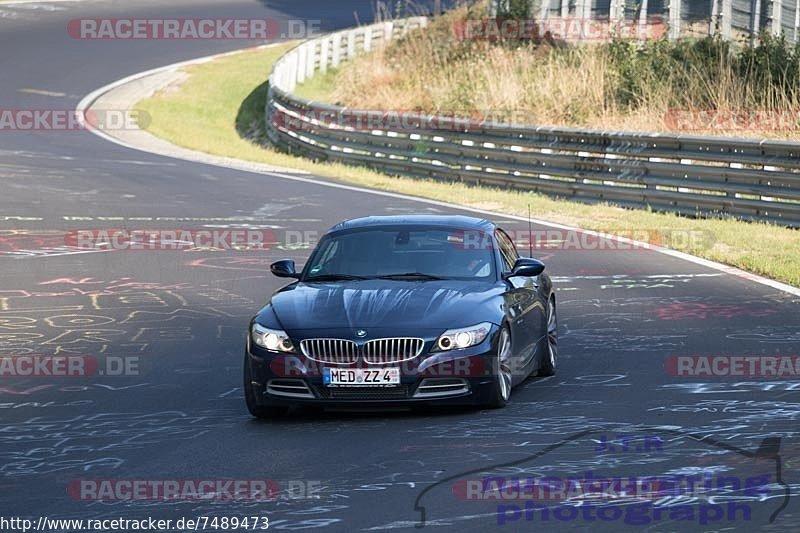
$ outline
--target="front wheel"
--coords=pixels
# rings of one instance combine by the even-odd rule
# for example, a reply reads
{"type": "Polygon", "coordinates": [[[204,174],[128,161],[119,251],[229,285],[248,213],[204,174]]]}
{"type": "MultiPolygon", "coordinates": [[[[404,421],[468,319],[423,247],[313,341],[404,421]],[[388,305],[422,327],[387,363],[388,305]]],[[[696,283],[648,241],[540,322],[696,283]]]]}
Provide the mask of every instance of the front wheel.
{"type": "Polygon", "coordinates": [[[555,301],[555,297],[551,296],[548,303],[547,316],[547,334],[540,340],[539,349],[542,350],[543,355],[540,367],[537,374],[539,376],[550,376],[555,375],[556,370],[558,350],[557,346],[558,338],[558,328],[557,313],[555,301]]]}
{"type": "Polygon", "coordinates": [[[284,406],[263,406],[258,404],[253,390],[250,365],[247,359],[247,354],[245,354],[244,364],[243,381],[245,399],[248,410],[252,416],[262,419],[267,419],[277,417],[284,415],[288,412],[289,408],[284,406]]]}
{"type": "Polygon", "coordinates": [[[510,397],[512,385],[512,373],[511,369],[512,345],[511,337],[509,328],[504,325],[500,331],[497,350],[497,354],[494,360],[494,385],[491,399],[489,403],[489,407],[494,408],[500,408],[505,407],[510,397]]]}

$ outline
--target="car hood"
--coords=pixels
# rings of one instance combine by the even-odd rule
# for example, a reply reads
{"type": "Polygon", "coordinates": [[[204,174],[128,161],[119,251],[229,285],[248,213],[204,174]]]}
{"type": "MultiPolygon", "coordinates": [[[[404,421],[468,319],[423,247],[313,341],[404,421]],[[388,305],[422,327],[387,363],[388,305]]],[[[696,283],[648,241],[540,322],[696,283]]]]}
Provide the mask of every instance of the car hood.
{"type": "Polygon", "coordinates": [[[497,282],[460,281],[456,280],[426,281],[367,280],[363,281],[324,283],[295,283],[276,292],[259,316],[273,313],[285,331],[377,328],[386,332],[408,330],[439,330],[467,326],[486,321],[498,323],[503,315],[503,285],[497,282]]]}

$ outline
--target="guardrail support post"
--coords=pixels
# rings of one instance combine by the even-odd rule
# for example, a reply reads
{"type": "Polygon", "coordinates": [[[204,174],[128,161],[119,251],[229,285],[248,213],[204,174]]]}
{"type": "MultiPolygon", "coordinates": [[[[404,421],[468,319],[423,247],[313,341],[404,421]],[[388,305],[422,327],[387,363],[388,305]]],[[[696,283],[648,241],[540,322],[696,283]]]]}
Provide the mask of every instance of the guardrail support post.
{"type": "Polygon", "coordinates": [[[333,35],[332,44],[332,65],[337,66],[340,64],[341,60],[342,36],[340,32],[333,35]]]}
{"type": "Polygon", "coordinates": [[[776,36],[782,34],[782,0],[772,0],[772,9],[770,25],[771,33],[776,36]]]}
{"type": "Polygon", "coordinates": [[[714,0],[712,7],[709,35],[714,35],[721,34],[722,38],[726,40],[730,40],[732,35],[732,0],[714,0]]]}
{"type": "Polygon", "coordinates": [[[611,0],[609,7],[609,19],[612,24],[624,18],[624,0],[611,0]]]}
{"type": "Polygon", "coordinates": [[[730,40],[732,37],[732,0],[722,0],[721,23],[720,25],[723,39],[730,40]]]}
{"type": "Polygon", "coordinates": [[[319,69],[321,73],[326,73],[328,68],[328,54],[330,45],[330,41],[328,38],[324,38],[320,44],[320,62],[319,69]]]}
{"type": "Polygon", "coordinates": [[[296,83],[301,83],[305,80],[306,66],[307,44],[302,44],[304,45],[299,46],[297,52],[297,70],[296,83]]]}
{"type": "Polygon", "coordinates": [[[353,59],[356,53],[356,35],[354,29],[348,32],[347,38],[348,36],[347,51],[347,59],[353,59]]]}
{"type": "Polygon", "coordinates": [[[309,79],[313,77],[314,73],[316,58],[316,42],[312,40],[308,42],[306,46],[307,50],[306,57],[306,63],[305,78],[309,79]]]}
{"type": "Polygon", "coordinates": [[[796,0],[795,7],[794,29],[793,34],[793,40],[796,44],[798,40],[798,28],[800,28],[800,0],[796,0]]]}
{"type": "Polygon", "coordinates": [[[575,0],[576,17],[583,23],[591,17],[591,5],[592,0],[575,0]]]}
{"type": "Polygon", "coordinates": [[[295,51],[291,60],[287,60],[288,68],[289,71],[288,76],[288,83],[287,90],[293,91],[296,87],[298,76],[298,53],[299,52],[295,51]]]}
{"type": "Polygon", "coordinates": [[[551,8],[550,4],[551,4],[550,0],[542,0],[541,4],[540,13],[540,18],[541,20],[545,20],[549,18],[550,8],[551,8]]]}
{"type": "Polygon", "coordinates": [[[669,0],[669,38],[673,40],[680,38],[681,26],[681,0],[669,0]]]}
{"type": "Polygon", "coordinates": [[[722,16],[721,11],[721,0],[712,0],[709,27],[709,35],[713,36],[717,34],[719,29],[720,29],[722,16]]]}
{"type": "Polygon", "coordinates": [[[368,52],[371,50],[372,46],[372,29],[370,28],[364,32],[363,49],[363,51],[368,52]]]}
{"type": "Polygon", "coordinates": [[[761,0],[751,0],[750,37],[750,45],[754,47],[760,28],[761,0]]]}
{"type": "Polygon", "coordinates": [[[640,9],[637,26],[637,30],[639,41],[642,42],[647,39],[648,27],[649,23],[648,16],[648,0],[642,0],[640,7],[640,9]]]}

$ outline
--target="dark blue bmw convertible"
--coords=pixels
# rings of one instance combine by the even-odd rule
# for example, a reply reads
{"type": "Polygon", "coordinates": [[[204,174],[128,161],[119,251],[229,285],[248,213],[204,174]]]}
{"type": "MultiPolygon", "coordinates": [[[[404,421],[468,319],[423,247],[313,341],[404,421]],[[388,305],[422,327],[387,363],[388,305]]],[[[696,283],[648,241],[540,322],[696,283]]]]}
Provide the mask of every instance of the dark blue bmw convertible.
{"type": "Polygon", "coordinates": [[[300,273],[292,260],[283,260],[270,265],[273,275],[297,280],[277,291],[250,323],[244,365],[244,387],[247,406],[252,415],[263,418],[285,414],[292,405],[412,405],[422,403],[503,407],[510,398],[512,388],[534,372],[541,377],[555,374],[558,332],[555,293],[541,261],[520,256],[508,234],[488,220],[459,216],[416,216],[363,217],[339,223],[324,235],[300,273]]]}

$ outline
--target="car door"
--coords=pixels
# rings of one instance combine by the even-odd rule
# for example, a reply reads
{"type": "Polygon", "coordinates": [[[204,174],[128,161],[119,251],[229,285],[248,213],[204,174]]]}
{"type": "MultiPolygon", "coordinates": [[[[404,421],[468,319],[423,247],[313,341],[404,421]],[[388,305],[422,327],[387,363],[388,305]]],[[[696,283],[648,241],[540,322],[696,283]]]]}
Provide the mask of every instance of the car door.
{"type": "MultiPolygon", "coordinates": [[[[525,368],[526,373],[535,353],[535,348],[543,327],[544,319],[544,307],[538,296],[538,285],[539,281],[538,277],[514,277],[507,280],[510,286],[509,300],[513,302],[512,307],[514,315],[512,322],[512,343],[519,358],[521,368],[525,368]]],[[[506,270],[510,271],[519,256],[513,241],[503,230],[498,228],[495,235],[506,270]]]]}

